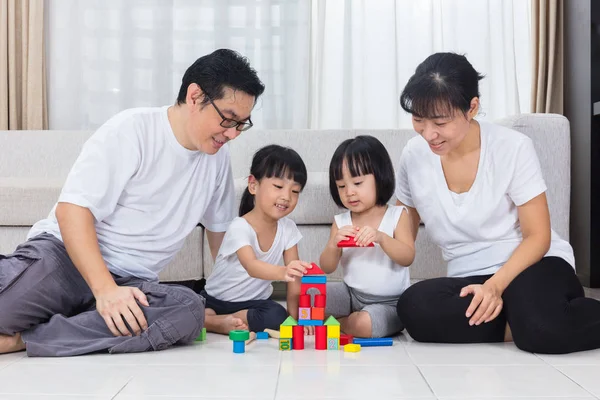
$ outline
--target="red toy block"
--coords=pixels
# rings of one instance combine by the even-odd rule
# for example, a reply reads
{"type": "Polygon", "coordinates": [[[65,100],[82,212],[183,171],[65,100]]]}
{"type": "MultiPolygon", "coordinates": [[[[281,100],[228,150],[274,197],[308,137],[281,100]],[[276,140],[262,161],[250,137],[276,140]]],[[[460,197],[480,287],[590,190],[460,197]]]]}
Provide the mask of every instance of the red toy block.
{"type": "Polygon", "coordinates": [[[301,283],[301,295],[305,295],[309,289],[314,288],[318,290],[320,294],[325,294],[326,292],[326,284],[321,283],[317,284],[313,283],[301,283]]]}
{"type": "Polygon", "coordinates": [[[324,271],[316,264],[315,263],[311,263],[312,268],[308,269],[305,275],[325,275],[324,271]]]}
{"type": "Polygon", "coordinates": [[[314,307],[319,308],[325,308],[326,306],[326,295],[324,294],[318,294],[320,295],[315,295],[314,306],[314,307]]]}
{"type": "Polygon", "coordinates": [[[310,312],[312,321],[313,320],[324,320],[325,310],[325,308],[317,307],[312,307],[310,312]]]}
{"type": "MultiPolygon", "coordinates": [[[[355,247],[359,247],[356,245],[355,238],[353,237],[348,238],[350,239],[340,241],[338,242],[337,247],[342,248],[355,247]]],[[[369,245],[365,246],[366,247],[374,247],[374,243],[370,243],[369,245]]]]}
{"type": "Polygon", "coordinates": [[[327,327],[325,326],[316,326],[315,329],[315,349],[318,350],[327,350],[327,327]]]}
{"type": "Polygon", "coordinates": [[[293,350],[303,350],[304,348],[304,327],[299,325],[293,327],[293,333],[292,346],[293,350]]]}
{"type": "Polygon", "coordinates": [[[306,294],[304,295],[300,295],[299,298],[299,307],[302,308],[310,308],[311,306],[311,296],[306,294]]]}
{"type": "Polygon", "coordinates": [[[340,337],[339,343],[340,347],[341,347],[347,344],[352,344],[353,342],[353,338],[351,335],[341,334],[340,337]]]}

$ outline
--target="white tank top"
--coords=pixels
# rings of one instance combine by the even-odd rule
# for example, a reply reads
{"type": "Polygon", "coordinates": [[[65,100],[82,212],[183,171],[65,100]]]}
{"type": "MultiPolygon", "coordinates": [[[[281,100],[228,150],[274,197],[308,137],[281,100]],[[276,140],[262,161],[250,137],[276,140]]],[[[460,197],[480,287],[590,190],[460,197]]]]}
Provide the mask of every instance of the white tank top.
{"type": "MultiPolygon", "coordinates": [[[[375,243],[375,247],[355,248],[343,248],[339,264],[343,269],[343,279],[348,286],[364,293],[381,296],[399,296],[410,286],[410,276],[408,267],[398,265],[388,257],[379,245],[375,243]]],[[[389,205],[379,226],[378,230],[392,237],[405,207],[389,205]]],[[[347,212],[335,216],[335,221],[338,228],[352,224],[351,211],[347,212]]]]}

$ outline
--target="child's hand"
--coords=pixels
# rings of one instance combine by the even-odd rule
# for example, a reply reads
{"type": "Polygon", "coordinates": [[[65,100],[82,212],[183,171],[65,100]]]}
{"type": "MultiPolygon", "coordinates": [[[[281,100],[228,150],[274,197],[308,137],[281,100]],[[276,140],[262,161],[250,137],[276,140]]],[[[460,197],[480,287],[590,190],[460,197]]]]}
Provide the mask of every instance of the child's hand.
{"type": "Polygon", "coordinates": [[[313,267],[309,263],[298,260],[294,260],[287,265],[284,270],[284,281],[289,282],[295,281],[295,277],[302,277],[308,271],[306,270],[313,267]]]}
{"type": "Polygon", "coordinates": [[[368,226],[365,226],[360,228],[355,238],[356,245],[362,247],[367,246],[371,243],[378,243],[381,241],[381,237],[382,233],[375,229],[368,226]]]}
{"type": "Polygon", "coordinates": [[[304,334],[308,336],[310,336],[314,335],[315,327],[313,326],[305,326],[304,329],[304,334]]]}
{"type": "Polygon", "coordinates": [[[349,239],[351,237],[355,237],[359,229],[358,227],[350,226],[352,225],[349,225],[342,227],[339,229],[334,237],[334,243],[332,243],[332,246],[337,247],[337,244],[341,241],[349,239]]]}

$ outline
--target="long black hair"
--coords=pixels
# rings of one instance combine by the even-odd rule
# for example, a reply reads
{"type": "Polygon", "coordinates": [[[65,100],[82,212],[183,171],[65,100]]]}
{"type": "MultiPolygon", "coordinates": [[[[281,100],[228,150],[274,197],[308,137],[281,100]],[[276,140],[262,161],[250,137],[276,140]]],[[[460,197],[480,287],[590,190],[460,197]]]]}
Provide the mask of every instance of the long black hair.
{"type": "MultiPolygon", "coordinates": [[[[274,144],[263,147],[254,154],[250,170],[250,174],[258,181],[264,178],[285,178],[293,180],[301,186],[301,191],[304,187],[307,180],[307,172],[305,164],[299,154],[293,149],[274,144]]],[[[243,216],[252,210],[255,204],[254,197],[249,191],[247,186],[242,196],[239,209],[239,216],[243,216]]]]}
{"type": "Polygon", "coordinates": [[[415,73],[409,80],[400,97],[400,105],[407,112],[417,117],[432,119],[438,117],[452,117],[456,109],[465,114],[470,108],[470,102],[475,97],[480,97],[479,88],[479,80],[483,79],[483,75],[477,72],[465,56],[454,53],[436,53],[426,58],[416,69],[415,73]]]}
{"type": "Polygon", "coordinates": [[[352,177],[364,175],[373,174],[376,186],[376,205],[381,206],[386,205],[394,193],[395,185],[395,175],[392,161],[386,148],[377,138],[369,135],[361,135],[352,139],[348,139],[342,142],[335,151],[330,163],[329,172],[329,183],[330,193],[335,203],[340,207],[345,207],[342,202],[339,194],[336,181],[343,179],[343,166],[345,162],[352,177]]]}

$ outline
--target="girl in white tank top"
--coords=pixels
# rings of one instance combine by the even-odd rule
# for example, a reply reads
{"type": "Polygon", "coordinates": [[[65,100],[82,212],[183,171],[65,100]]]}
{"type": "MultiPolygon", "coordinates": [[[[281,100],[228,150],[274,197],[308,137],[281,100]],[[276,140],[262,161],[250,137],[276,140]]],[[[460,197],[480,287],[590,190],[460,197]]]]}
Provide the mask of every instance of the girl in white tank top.
{"type": "Polygon", "coordinates": [[[330,239],[320,258],[320,266],[327,273],[335,272],[339,264],[343,269],[343,282],[334,282],[327,285],[327,313],[338,318],[345,333],[359,337],[386,336],[397,332],[403,328],[396,314],[396,303],[399,297],[410,284],[408,265],[413,262],[415,254],[414,241],[407,208],[388,205],[395,187],[394,169],[387,150],[378,139],[366,135],[343,141],[334,154],[330,164],[330,191],[333,199],[338,206],[346,208],[347,212],[337,215],[331,229],[330,239]],[[337,243],[353,238],[357,247],[340,248],[337,243]]]}

